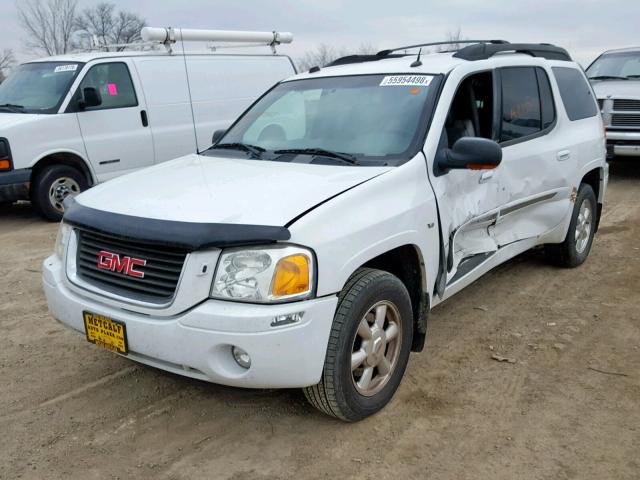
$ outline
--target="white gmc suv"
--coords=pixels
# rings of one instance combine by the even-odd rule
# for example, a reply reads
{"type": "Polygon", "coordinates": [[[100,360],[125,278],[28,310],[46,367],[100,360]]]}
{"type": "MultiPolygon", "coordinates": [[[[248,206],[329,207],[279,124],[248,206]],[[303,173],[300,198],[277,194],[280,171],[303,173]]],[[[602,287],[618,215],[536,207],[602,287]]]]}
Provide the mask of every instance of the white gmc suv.
{"type": "Polygon", "coordinates": [[[359,420],[385,407],[398,387],[411,353],[423,350],[429,311],[496,266],[534,246],[544,245],[550,259],[563,267],[576,267],[586,260],[598,225],[608,177],[603,126],[594,95],[582,70],[563,49],[545,44],[512,44],[502,41],[471,42],[457,51],[420,55],[413,45],[368,56],[347,57],[282,81],[259,99],[207,150],[113,180],[68,200],[54,254],[44,262],[44,288],[52,315],[96,344],[140,362],[186,376],[237,387],[279,388],[302,387],[311,403],[324,412],[347,421],[359,420]]]}

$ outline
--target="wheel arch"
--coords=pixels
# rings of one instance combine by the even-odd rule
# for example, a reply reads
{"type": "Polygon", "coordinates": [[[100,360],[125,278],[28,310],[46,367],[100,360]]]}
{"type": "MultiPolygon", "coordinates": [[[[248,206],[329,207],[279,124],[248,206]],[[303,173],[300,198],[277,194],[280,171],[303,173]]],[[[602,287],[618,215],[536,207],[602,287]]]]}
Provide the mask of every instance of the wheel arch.
{"type": "Polygon", "coordinates": [[[592,187],[596,197],[597,203],[597,208],[595,226],[595,231],[597,232],[599,225],[602,212],[604,191],[605,191],[605,171],[603,167],[596,167],[586,172],[582,177],[579,184],[586,184],[592,187]]]}
{"type": "Polygon", "coordinates": [[[37,160],[32,167],[31,182],[33,184],[36,177],[47,167],[54,165],[66,165],[77,169],[85,176],[90,187],[96,184],[96,179],[87,161],[82,156],[75,152],[67,151],[59,151],[57,152],[47,153],[37,160]]]}
{"type": "Polygon", "coordinates": [[[413,315],[413,326],[414,330],[412,351],[419,352],[423,350],[426,337],[427,322],[430,305],[427,290],[427,281],[426,270],[423,256],[418,246],[413,244],[406,244],[387,251],[366,261],[358,268],[373,268],[389,272],[399,278],[408,290],[411,300],[413,315]]]}

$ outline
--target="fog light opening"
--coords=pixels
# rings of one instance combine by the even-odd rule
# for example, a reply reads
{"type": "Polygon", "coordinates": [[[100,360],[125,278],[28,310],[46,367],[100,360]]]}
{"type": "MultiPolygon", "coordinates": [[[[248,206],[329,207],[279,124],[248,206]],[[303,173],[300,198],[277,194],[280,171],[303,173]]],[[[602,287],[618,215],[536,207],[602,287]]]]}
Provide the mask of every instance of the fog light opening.
{"type": "Polygon", "coordinates": [[[232,354],[237,364],[241,367],[245,369],[249,369],[251,365],[251,358],[249,354],[244,350],[238,347],[234,346],[232,348],[232,354]]]}

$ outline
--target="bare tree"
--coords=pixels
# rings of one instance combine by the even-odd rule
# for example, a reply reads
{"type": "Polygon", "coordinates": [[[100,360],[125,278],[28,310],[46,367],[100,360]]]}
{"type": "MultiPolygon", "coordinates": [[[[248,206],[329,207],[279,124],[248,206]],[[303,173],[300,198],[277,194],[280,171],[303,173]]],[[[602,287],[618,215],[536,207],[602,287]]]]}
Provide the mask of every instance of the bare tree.
{"type": "Polygon", "coordinates": [[[22,0],[16,4],[19,22],[26,32],[25,46],[29,51],[49,56],[66,53],[74,48],[73,37],[76,29],[75,22],[76,16],[77,0],[22,0]]]}
{"type": "Polygon", "coordinates": [[[0,52],[0,84],[4,79],[6,74],[6,70],[12,67],[15,62],[15,58],[12,50],[6,49],[0,52]]]}
{"type": "MultiPolygon", "coordinates": [[[[94,6],[84,9],[80,15],[76,18],[75,24],[81,44],[85,47],[91,46],[91,40],[94,36],[100,44],[107,45],[119,45],[137,42],[141,40],[140,33],[141,29],[147,24],[145,19],[133,13],[125,11],[116,11],[114,3],[102,2],[94,6]]],[[[115,50],[123,50],[125,47],[116,47],[115,50]]]]}
{"type": "Polygon", "coordinates": [[[354,49],[338,48],[322,43],[317,46],[316,48],[305,53],[303,57],[298,60],[297,64],[299,71],[305,71],[315,66],[324,66],[341,57],[349,55],[358,54],[363,55],[376,53],[375,46],[365,43],[354,49]]]}
{"type": "Polygon", "coordinates": [[[464,38],[460,27],[459,26],[456,30],[452,30],[448,31],[446,38],[447,44],[439,46],[438,49],[439,52],[454,50],[459,50],[461,47],[460,41],[465,40],[465,36],[464,38]]]}

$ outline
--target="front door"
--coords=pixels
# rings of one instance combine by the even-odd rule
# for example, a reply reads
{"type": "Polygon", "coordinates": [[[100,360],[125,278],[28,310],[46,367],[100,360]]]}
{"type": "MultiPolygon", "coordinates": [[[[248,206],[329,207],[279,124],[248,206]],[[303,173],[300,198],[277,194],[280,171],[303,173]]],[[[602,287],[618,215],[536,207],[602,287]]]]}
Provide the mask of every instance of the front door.
{"type": "Polygon", "coordinates": [[[120,60],[95,64],[89,68],[81,82],[72,102],[74,106],[81,99],[84,88],[93,87],[100,93],[102,102],[99,106],[89,107],[76,113],[88,157],[100,182],[121,174],[154,164],[154,154],[152,134],[149,127],[144,98],[139,87],[137,94],[127,61],[120,60]]]}
{"type": "MultiPolygon", "coordinates": [[[[494,170],[451,170],[447,172],[438,172],[435,167],[432,177],[432,185],[438,202],[443,240],[444,261],[446,265],[446,283],[450,284],[465,275],[496,252],[498,247],[488,228],[495,223],[498,214],[501,198],[499,186],[494,170]]],[[[472,136],[494,139],[495,123],[494,114],[496,102],[494,92],[494,71],[486,71],[471,75],[461,81],[453,98],[445,123],[435,161],[447,148],[451,148],[459,138],[472,136]]],[[[438,288],[442,294],[442,285],[438,288]]]]}

